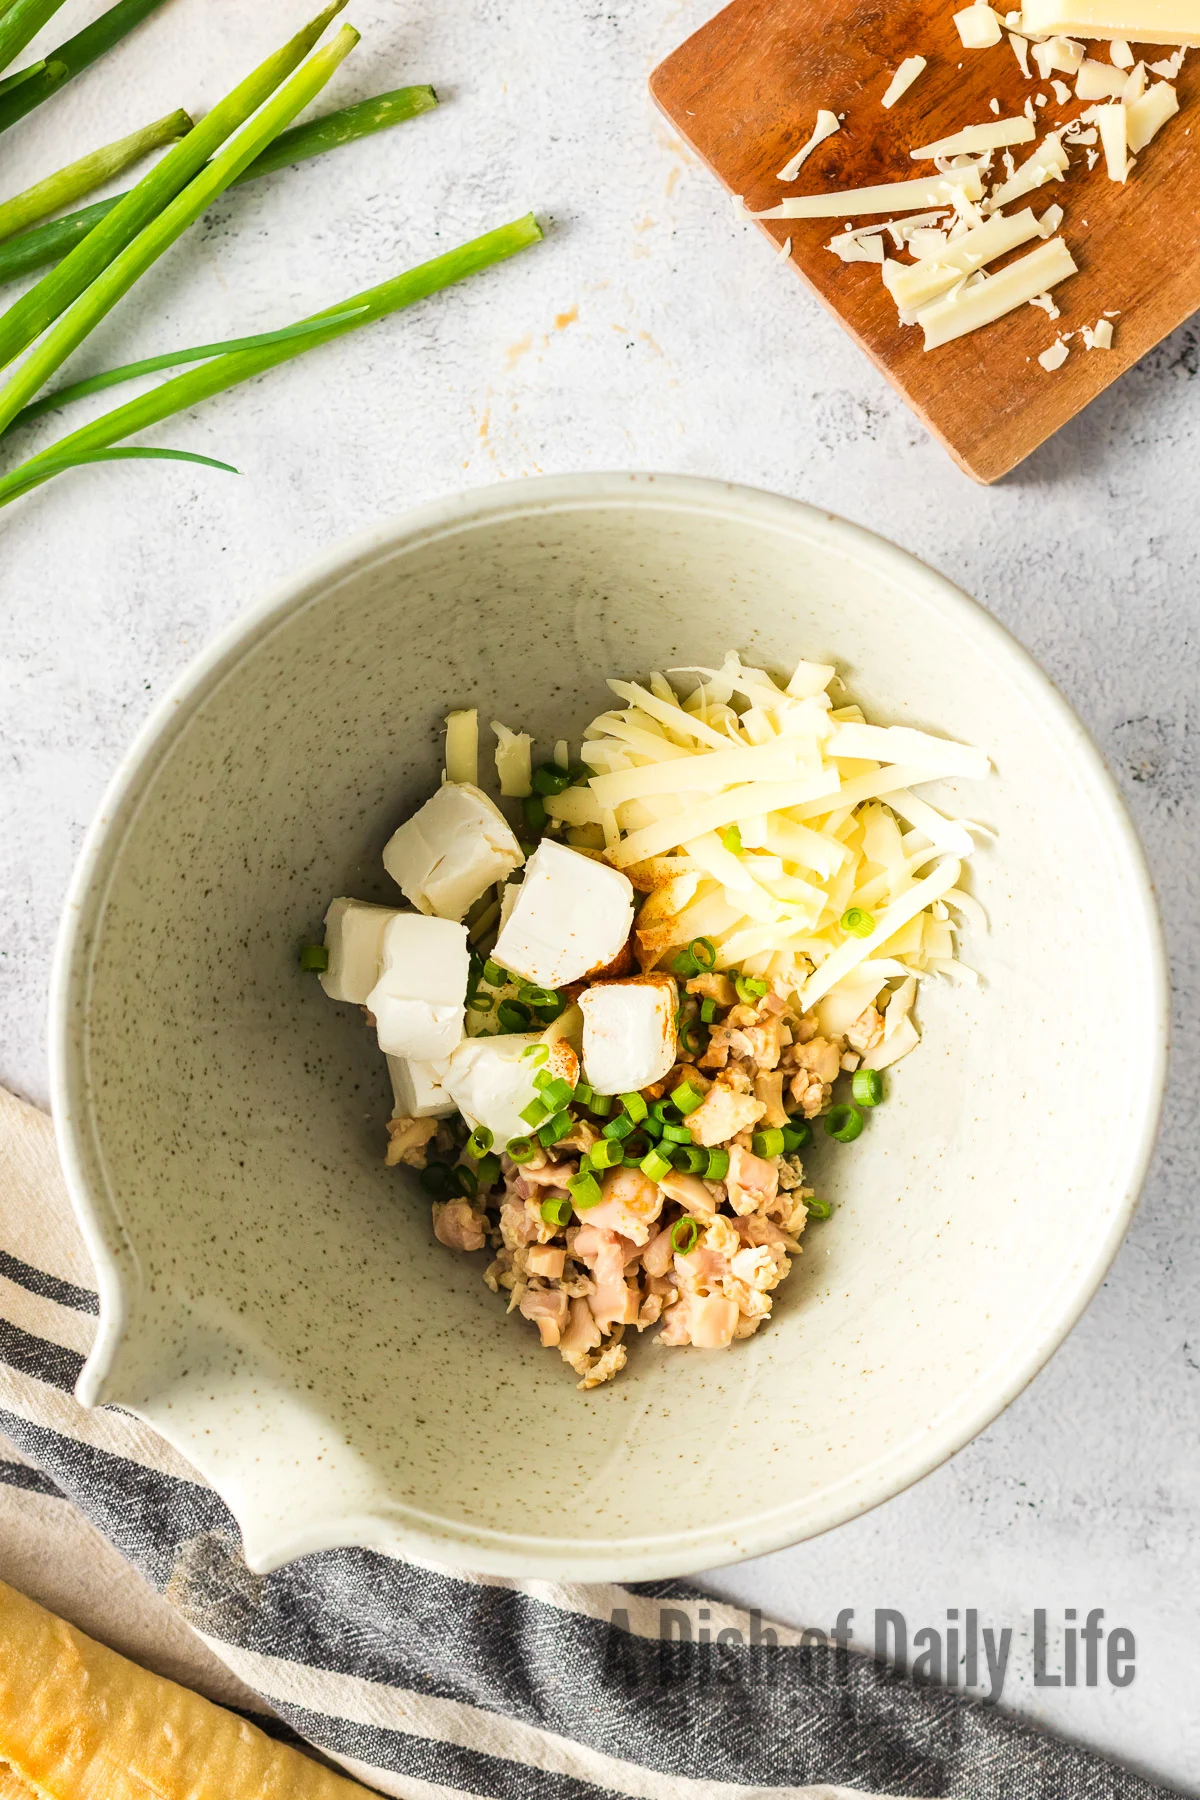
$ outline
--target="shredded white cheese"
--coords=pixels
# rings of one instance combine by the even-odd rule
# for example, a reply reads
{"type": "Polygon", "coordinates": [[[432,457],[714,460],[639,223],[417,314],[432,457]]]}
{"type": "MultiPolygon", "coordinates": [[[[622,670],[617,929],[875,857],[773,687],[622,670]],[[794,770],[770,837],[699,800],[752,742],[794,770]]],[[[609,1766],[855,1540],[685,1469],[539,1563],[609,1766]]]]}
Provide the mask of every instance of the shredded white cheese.
{"type": "Polygon", "coordinates": [[[1113,328],[1109,318],[1101,317],[1094,327],[1084,326],[1081,333],[1087,350],[1100,349],[1107,350],[1112,347],[1113,337],[1113,328]]]}
{"type": "Polygon", "coordinates": [[[1060,317],[1060,310],[1054,302],[1050,294],[1042,293],[1031,297],[1029,304],[1034,307],[1044,310],[1052,321],[1060,317]]]}
{"type": "Polygon", "coordinates": [[[445,773],[448,782],[478,786],[478,712],[474,709],[450,712],[446,717],[445,773]]]}
{"type": "Polygon", "coordinates": [[[1164,81],[1153,83],[1142,96],[1126,109],[1126,133],[1129,149],[1135,154],[1144,149],[1164,123],[1180,110],[1175,88],[1164,81]]]}
{"type": "Polygon", "coordinates": [[[881,105],[886,109],[890,109],[909,89],[927,66],[927,59],[918,54],[905,59],[896,70],[881,100],[881,105]]]}
{"type": "Polygon", "coordinates": [[[951,203],[957,193],[977,202],[982,198],[983,188],[978,170],[973,167],[936,176],[883,184],[833,193],[789,197],[776,207],[749,216],[755,219],[841,217],[847,214],[865,214],[912,210],[951,203]]]}
{"type": "Polygon", "coordinates": [[[1172,56],[1148,65],[1150,72],[1172,82],[1179,74],[1186,56],[1186,47],[1179,47],[1172,56]]]}
{"type": "Polygon", "coordinates": [[[1076,80],[1075,93],[1077,98],[1084,101],[1119,98],[1124,90],[1127,78],[1123,71],[1109,64],[1087,58],[1081,65],[1076,80]]]}
{"type": "Polygon", "coordinates": [[[976,3],[953,15],[953,20],[964,48],[973,49],[987,48],[999,43],[1003,34],[1000,18],[984,0],[976,0],[976,3]]]}
{"type": "Polygon", "coordinates": [[[817,114],[816,124],[811,135],[779,172],[776,178],[787,183],[796,179],[802,166],[818,145],[840,129],[840,121],[835,113],[821,108],[817,114]]]}
{"type": "Polygon", "coordinates": [[[853,232],[832,238],[825,247],[842,261],[847,263],[860,262],[882,264],[886,258],[882,237],[876,234],[861,236],[853,232]]]}
{"type": "Polygon", "coordinates": [[[1032,141],[1035,135],[1034,126],[1025,117],[1012,117],[969,126],[934,142],[911,150],[910,157],[914,159],[928,159],[974,153],[1032,141]]]}
{"type": "Polygon", "coordinates": [[[883,279],[902,314],[914,314],[952,287],[965,276],[1039,235],[1039,227],[1031,208],[1014,215],[997,214],[927,259],[911,266],[891,261],[884,266],[883,279]]]}
{"type": "Polygon", "coordinates": [[[1119,68],[1128,69],[1132,67],[1135,59],[1129,43],[1122,39],[1111,39],[1109,49],[1110,59],[1113,64],[1119,68]]]}
{"type": "Polygon", "coordinates": [[[720,668],[671,672],[701,679],[686,697],[658,676],[650,685],[610,681],[620,706],[594,720],[584,733],[583,760],[598,771],[587,786],[548,801],[551,817],[562,816],[562,802],[575,795],[574,813],[602,814],[610,821],[605,856],[650,894],[638,915],[635,945],[644,970],[669,961],[696,936],[709,936],[717,951],[716,966],[769,977],[778,991],[803,990],[808,1006],[836,990],[851,1005],[847,976],[871,992],[849,1014],[855,1018],[888,978],[900,980],[891,1040],[879,1048],[890,1059],[908,1042],[903,1029],[915,977],[957,969],[948,906],[969,917],[974,904],[958,885],[962,860],[974,850],[970,832],[910,790],[950,769],[975,780],[991,767],[982,752],[917,730],[870,727],[856,707],[834,708],[827,690],[836,675],[832,666],[800,663],[786,689],[764,670],[744,667],[732,653],[720,668]],[[840,922],[852,906],[866,916],[867,936],[855,937],[840,922]],[[790,778],[764,780],[760,772],[790,766],[790,778]],[[817,791],[800,803],[793,798],[805,786],[817,791]]]}
{"type": "Polygon", "coordinates": [[[1051,83],[1058,104],[1064,106],[1069,103],[1072,96],[1071,90],[1066,83],[1056,78],[1051,83]]]}
{"type": "Polygon", "coordinates": [[[1061,180],[1069,165],[1069,158],[1058,134],[1050,133],[1013,175],[999,187],[994,189],[983,205],[984,213],[994,213],[1011,202],[1034,191],[1049,180],[1061,180]]]}
{"type": "Polygon", "coordinates": [[[1069,348],[1066,342],[1060,337],[1054,344],[1040,354],[1037,360],[1046,371],[1050,372],[1062,366],[1068,358],[1069,348]]]}
{"type": "Polygon", "coordinates": [[[1057,237],[1039,245],[995,275],[982,279],[979,284],[941,298],[917,315],[924,332],[926,352],[1000,318],[1078,271],[1064,240],[1057,237]]]}
{"type": "Polygon", "coordinates": [[[531,794],[531,735],[514,732],[499,721],[491,721],[491,728],[497,739],[495,761],[501,794],[506,797],[521,798],[531,794]]]}
{"type": "Polygon", "coordinates": [[[1126,109],[1122,103],[1109,103],[1092,107],[1089,116],[1098,127],[1109,180],[1124,182],[1130,166],[1126,133],[1126,109]]]}

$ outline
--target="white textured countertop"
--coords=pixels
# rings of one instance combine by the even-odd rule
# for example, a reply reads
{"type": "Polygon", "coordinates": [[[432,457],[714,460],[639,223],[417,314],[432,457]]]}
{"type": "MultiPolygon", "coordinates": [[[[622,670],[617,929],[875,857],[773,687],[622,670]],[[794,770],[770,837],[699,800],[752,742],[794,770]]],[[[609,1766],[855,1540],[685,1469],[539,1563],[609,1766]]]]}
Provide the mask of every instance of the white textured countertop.
{"type": "MultiPolygon", "coordinates": [[[[875,1607],[900,1608],[912,1632],[968,1607],[1015,1636],[1005,1703],[1189,1789],[1200,1766],[1200,1711],[1193,1670],[1200,1542],[1200,1234],[1197,1230],[1200,956],[1197,764],[1200,336],[1185,327],[994,491],[973,486],[936,445],[661,122],[645,92],[650,68],[714,9],[710,0],[511,0],[357,0],[348,13],[365,38],[328,93],[331,105],[410,81],[433,81],[444,106],[386,136],[239,190],[174,250],[76,358],[79,373],[153,351],[285,323],[532,207],[549,227],[547,241],[515,262],[159,428],[151,439],[235,462],[242,478],[169,465],[89,469],[16,504],[0,518],[4,858],[0,859],[0,1080],[45,1103],[44,998],[58,908],[82,831],[119,756],[154,698],[211,633],[300,561],[381,515],[464,486],[530,473],[592,468],[673,469],[727,477],[797,495],[867,524],[932,562],[1003,618],[1055,679],[1098,739],[1127,796],[1156,871],[1178,992],[1174,1073],[1159,1158],[1141,1212],[1103,1290],[1066,1346],[1015,1407],[952,1463],[891,1504],[822,1540],[707,1578],[711,1586],[795,1623],[831,1628],[839,1608],[855,1608],[855,1640],[869,1648],[875,1607]],[[1125,1690],[1032,1688],[1030,1643],[1033,1609],[1103,1609],[1137,1636],[1136,1680],[1125,1690]]],[[[306,13],[299,1],[171,0],[132,42],[3,140],[5,192],[177,104],[205,108],[306,13]]],[[[1096,1062],[1077,1074],[1105,1104],[1105,995],[1095,994],[1096,1062]]],[[[71,0],[61,19],[93,17],[94,0],[71,0]]]]}

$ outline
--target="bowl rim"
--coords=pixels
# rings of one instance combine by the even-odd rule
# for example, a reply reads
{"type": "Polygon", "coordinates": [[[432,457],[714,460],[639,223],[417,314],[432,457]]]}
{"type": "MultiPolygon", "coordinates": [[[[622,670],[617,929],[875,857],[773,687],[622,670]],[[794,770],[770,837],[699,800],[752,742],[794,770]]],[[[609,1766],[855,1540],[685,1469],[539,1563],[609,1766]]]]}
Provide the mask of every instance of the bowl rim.
{"type": "Polygon", "coordinates": [[[86,1037],[93,940],[125,836],[161,765],[198,708],[256,645],[330,585],[379,558],[480,524],[523,515],[624,505],[730,515],[815,541],[887,573],[899,587],[916,585],[1038,696],[1050,719],[1068,741],[1124,874],[1130,906],[1140,913],[1145,1033],[1153,1057],[1145,1075],[1141,1119],[1130,1129],[1107,1229],[1050,1289],[1020,1348],[997,1360],[935,1420],[813,1500],[787,1501],[742,1521],[723,1521],[680,1535],[618,1542],[535,1539],[406,1511],[335,1512],[296,1529],[271,1528],[235,1509],[251,1567],[262,1573],[311,1552],[354,1545],[444,1562],[499,1576],[629,1581],[682,1575],[774,1551],[845,1524],[924,1478],[991,1424],[1032,1380],[1069,1334],[1103,1281],[1135,1212],[1154,1151],[1165,1091],[1169,1036],[1169,975],[1163,932],[1145,852],[1119,789],[1087,729],[1048,675],[1005,625],[941,572],[868,528],[798,499],[706,476],[605,470],[501,481],[425,503],[370,525],[309,560],[223,627],[180,672],[151,710],[118,764],[87,831],[69,884],[53,958],[49,997],[50,1091],[60,1158],[75,1215],[96,1269],[101,1309],[96,1339],[77,1382],[76,1396],[86,1407],[118,1403],[147,1421],[221,1493],[221,1472],[199,1442],[150,1407],[137,1407],[117,1391],[115,1368],[121,1345],[134,1327],[140,1278],[137,1251],[110,1192],[88,1105],[86,1037]]]}

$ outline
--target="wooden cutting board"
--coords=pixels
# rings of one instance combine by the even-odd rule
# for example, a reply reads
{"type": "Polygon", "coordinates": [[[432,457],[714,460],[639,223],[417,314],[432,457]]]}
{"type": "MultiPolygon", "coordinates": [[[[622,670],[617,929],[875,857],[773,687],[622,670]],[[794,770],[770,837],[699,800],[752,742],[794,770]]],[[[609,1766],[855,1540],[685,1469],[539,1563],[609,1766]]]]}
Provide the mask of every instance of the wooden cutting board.
{"type": "MultiPolygon", "coordinates": [[[[986,484],[1004,475],[1200,306],[1200,109],[1191,105],[1200,87],[1199,50],[1188,57],[1176,86],[1182,110],[1141,154],[1125,185],[1108,180],[1102,157],[1089,174],[1082,150],[1073,151],[1069,175],[1025,200],[1040,215],[1053,200],[1066,209],[1061,231],[1081,271],[1055,289],[1059,321],[1028,305],[975,333],[926,354],[919,327],[902,328],[875,264],[844,264],[823,247],[848,219],[772,221],[761,226],[780,246],[791,237],[791,263],[969,475],[986,484]],[[1117,309],[1113,349],[1088,351],[1076,335],[1066,364],[1049,374],[1035,360],[1060,331],[1076,330],[1117,309]]],[[[1083,110],[1080,101],[1057,105],[1049,82],[1024,78],[1008,42],[980,52],[961,48],[949,0],[735,0],[654,70],[651,93],[673,125],[731,191],[759,212],[790,194],[829,191],[934,172],[932,163],[911,161],[908,149],[992,117],[988,101],[997,98],[1003,118],[1021,113],[1027,95],[1045,94],[1050,103],[1038,111],[1039,136],[1083,110]],[[846,115],[841,130],[815,149],[795,183],[781,183],[775,174],[811,132],[819,106],[846,115]],[[906,96],[887,112],[879,104],[895,68],[915,52],[930,63],[906,96]]],[[[1095,44],[1094,56],[1107,61],[1107,46],[1095,44]]],[[[1159,48],[1145,51],[1151,61],[1169,53],[1159,48]]],[[[1018,165],[1033,146],[1015,148],[1018,165]]]]}

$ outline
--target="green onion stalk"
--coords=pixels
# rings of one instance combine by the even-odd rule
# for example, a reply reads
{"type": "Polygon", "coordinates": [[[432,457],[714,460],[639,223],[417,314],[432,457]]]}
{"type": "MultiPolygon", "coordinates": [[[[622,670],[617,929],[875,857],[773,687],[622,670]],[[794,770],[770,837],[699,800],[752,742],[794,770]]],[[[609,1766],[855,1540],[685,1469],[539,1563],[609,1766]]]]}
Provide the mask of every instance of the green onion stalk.
{"type": "MultiPolygon", "coordinates": [[[[7,364],[32,343],[103,274],[119,255],[200,175],[215,152],[260,109],[299,65],[347,0],[330,0],[330,4],[286,45],[258,67],[208,113],[200,123],[174,146],[74,250],[0,317],[0,368],[7,364]]],[[[285,117],[274,120],[277,132],[286,121],[285,117]]]]}
{"type": "MultiPolygon", "coordinates": [[[[314,98],[360,39],[354,28],[345,25],[326,48],[316,51],[279,89],[221,152],[129,243],[63,313],[0,391],[0,432],[134,284],[248,164],[272,137],[314,98]]],[[[87,252],[89,238],[76,254],[87,252]]]]}
{"type": "Polygon", "coordinates": [[[6,69],[60,8],[65,0],[15,0],[0,13],[0,70],[6,69]]]}
{"type": "MultiPolygon", "coordinates": [[[[391,91],[284,130],[230,186],[234,187],[382,131],[437,107],[437,93],[429,85],[414,85],[391,91]]],[[[95,202],[87,207],[27,230],[0,246],[0,282],[14,280],[61,260],[128,196],[122,193],[95,202]]]]}
{"type": "Polygon", "coordinates": [[[187,112],[181,109],[82,157],[0,205],[0,239],[7,239],[68,205],[124,171],[136,161],[181,138],[195,127],[187,112]]]}
{"type": "MultiPolygon", "coordinates": [[[[51,52],[29,71],[19,71],[0,98],[0,132],[5,131],[45,101],[127,36],[150,14],[163,4],[165,0],[119,0],[118,4],[51,52]]],[[[15,7],[2,17],[7,22],[15,7]]],[[[0,68],[5,65],[0,55],[0,68]]]]}
{"type": "MultiPolygon", "coordinates": [[[[0,478],[0,506],[92,455],[233,386],[261,375],[308,350],[401,309],[516,254],[542,239],[543,232],[530,213],[303,321],[304,329],[272,334],[275,340],[257,348],[230,352],[170,380],[74,432],[0,478]]],[[[628,1098],[644,1107],[638,1095],[628,1098]]]]}

